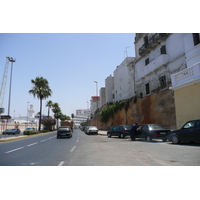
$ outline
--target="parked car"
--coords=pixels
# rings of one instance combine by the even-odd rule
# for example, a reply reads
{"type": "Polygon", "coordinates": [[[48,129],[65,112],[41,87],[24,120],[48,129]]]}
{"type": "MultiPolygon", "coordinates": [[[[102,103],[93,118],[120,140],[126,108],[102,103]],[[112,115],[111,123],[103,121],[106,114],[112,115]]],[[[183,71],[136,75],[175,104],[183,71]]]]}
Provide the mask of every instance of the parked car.
{"type": "Polygon", "coordinates": [[[34,130],[36,129],[33,127],[28,127],[23,131],[34,130]]]}
{"type": "Polygon", "coordinates": [[[110,137],[115,136],[119,136],[120,138],[124,138],[128,135],[130,135],[130,133],[131,125],[119,125],[115,126],[110,130],[107,132],[107,136],[110,137]]]}
{"type": "Polygon", "coordinates": [[[58,128],[57,135],[57,139],[63,137],[67,137],[71,138],[72,136],[72,131],[70,127],[68,126],[62,126],[58,128]]]}
{"type": "Polygon", "coordinates": [[[3,131],[3,134],[9,134],[7,135],[14,134],[20,134],[21,130],[20,132],[20,129],[5,129],[7,130],[3,131]]]}
{"type": "Polygon", "coordinates": [[[98,128],[95,126],[88,126],[87,131],[86,129],[86,134],[98,134],[98,128]]]}
{"type": "Polygon", "coordinates": [[[161,126],[157,124],[141,124],[143,125],[139,125],[139,127],[137,129],[137,133],[136,138],[144,138],[148,141],[152,141],[152,139],[162,139],[163,142],[166,142],[167,140],[167,136],[170,131],[171,130],[166,129],[161,126]]]}
{"type": "Polygon", "coordinates": [[[191,142],[200,141],[200,119],[198,120],[192,120],[187,122],[183,125],[181,129],[177,130],[172,130],[168,136],[168,140],[171,141],[172,141],[173,144],[177,144],[183,141],[187,141],[191,142]]]}

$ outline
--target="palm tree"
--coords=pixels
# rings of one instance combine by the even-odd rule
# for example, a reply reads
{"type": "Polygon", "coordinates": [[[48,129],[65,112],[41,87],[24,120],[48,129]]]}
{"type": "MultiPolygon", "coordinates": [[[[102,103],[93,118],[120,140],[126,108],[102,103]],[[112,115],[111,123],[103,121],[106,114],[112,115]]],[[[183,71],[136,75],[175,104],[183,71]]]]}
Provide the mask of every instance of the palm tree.
{"type": "Polygon", "coordinates": [[[49,84],[47,80],[42,77],[36,77],[34,81],[34,79],[31,80],[32,85],[33,83],[33,87],[30,91],[29,89],[29,93],[33,95],[33,96],[38,98],[40,101],[40,109],[39,126],[39,130],[40,132],[41,124],[42,107],[42,100],[47,98],[51,96],[52,94],[52,92],[50,88],[49,89],[49,84]]]}
{"type": "Polygon", "coordinates": [[[54,114],[54,116],[57,120],[57,130],[58,128],[58,118],[59,120],[62,116],[63,115],[60,108],[58,103],[54,103],[52,106],[52,110],[54,114]]]}
{"type": "Polygon", "coordinates": [[[53,102],[50,100],[46,102],[46,107],[48,107],[48,117],[49,119],[50,110],[51,106],[52,108],[53,102]]]}

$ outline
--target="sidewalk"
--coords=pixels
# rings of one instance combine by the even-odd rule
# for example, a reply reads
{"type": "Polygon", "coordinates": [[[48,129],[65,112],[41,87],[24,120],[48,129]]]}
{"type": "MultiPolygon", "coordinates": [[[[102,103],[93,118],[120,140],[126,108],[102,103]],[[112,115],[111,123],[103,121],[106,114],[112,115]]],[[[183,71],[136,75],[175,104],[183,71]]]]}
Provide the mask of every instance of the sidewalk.
{"type": "Polygon", "coordinates": [[[105,136],[107,136],[107,131],[99,130],[98,133],[98,135],[105,136]]]}

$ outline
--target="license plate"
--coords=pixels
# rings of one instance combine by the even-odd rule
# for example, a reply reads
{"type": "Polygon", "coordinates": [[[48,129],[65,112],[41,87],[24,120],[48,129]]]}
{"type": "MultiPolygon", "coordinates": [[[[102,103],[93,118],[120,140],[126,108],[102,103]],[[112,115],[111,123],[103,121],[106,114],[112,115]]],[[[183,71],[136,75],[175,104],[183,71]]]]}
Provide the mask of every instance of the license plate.
{"type": "Polygon", "coordinates": [[[166,134],[166,132],[160,132],[160,134],[166,134]]]}

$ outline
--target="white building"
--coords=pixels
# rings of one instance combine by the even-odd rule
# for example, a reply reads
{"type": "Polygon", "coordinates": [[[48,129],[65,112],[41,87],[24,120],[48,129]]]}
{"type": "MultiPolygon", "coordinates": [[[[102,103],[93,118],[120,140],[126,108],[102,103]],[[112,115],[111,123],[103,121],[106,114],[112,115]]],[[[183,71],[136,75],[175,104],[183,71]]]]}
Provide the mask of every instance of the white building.
{"type": "Polygon", "coordinates": [[[105,79],[105,89],[106,103],[108,103],[113,102],[114,98],[113,94],[114,86],[114,77],[110,75],[110,76],[105,79]]]}
{"type": "Polygon", "coordinates": [[[106,96],[105,87],[102,87],[100,90],[100,108],[104,106],[106,103],[106,96]]]}
{"type": "Polygon", "coordinates": [[[100,98],[99,96],[92,96],[91,99],[91,106],[90,111],[91,109],[91,115],[93,116],[95,112],[99,107],[100,105],[99,106],[100,98]]]}
{"type": "Polygon", "coordinates": [[[89,109],[80,109],[76,110],[76,117],[82,117],[87,119],[90,114],[90,113],[89,109]]]}
{"type": "Polygon", "coordinates": [[[131,82],[133,82],[133,78],[130,71],[129,64],[136,58],[132,57],[126,57],[122,63],[118,66],[114,72],[114,102],[119,101],[121,100],[130,98],[134,93],[130,92],[135,90],[132,88],[131,87],[131,82]]]}
{"type": "Polygon", "coordinates": [[[167,89],[171,86],[171,82],[170,75],[176,72],[186,68],[185,59],[185,55],[183,37],[181,33],[170,34],[166,33],[144,33],[140,34],[136,34],[135,41],[136,58],[135,65],[136,90],[138,96],[143,97],[151,94],[151,92],[160,89],[162,90],[167,89]]]}

